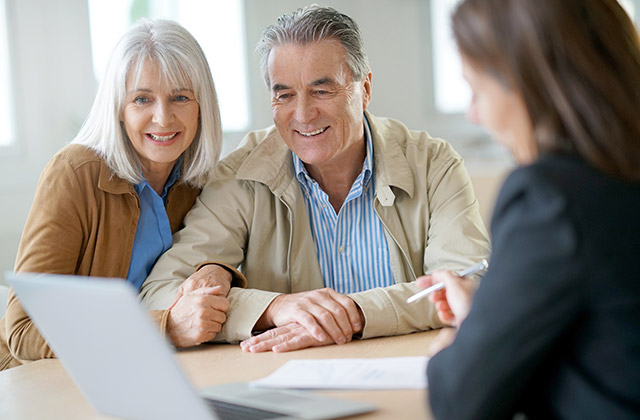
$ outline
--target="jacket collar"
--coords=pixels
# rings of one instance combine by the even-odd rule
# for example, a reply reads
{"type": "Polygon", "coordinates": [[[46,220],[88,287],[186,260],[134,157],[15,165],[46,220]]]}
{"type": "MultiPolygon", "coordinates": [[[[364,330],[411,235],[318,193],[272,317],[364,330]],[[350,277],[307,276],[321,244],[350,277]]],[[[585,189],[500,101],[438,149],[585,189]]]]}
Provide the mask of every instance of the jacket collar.
{"type": "Polygon", "coordinates": [[[98,188],[108,193],[115,194],[136,194],[133,185],[129,182],[115,175],[102,159],[101,161],[99,173],[98,188]]]}
{"type": "MultiPolygon", "coordinates": [[[[414,192],[414,186],[413,175],[411,171],[403,149],[398,142],[398,136],[406,136],[407,133],[400,132],[379,120],[369,112],[365,110],[365,115],[370,125],[373,144],[375,162],[374,167],[377,193],[383,205],[392,205],[394,196],[390,187],[400,188],[412,197],[414,192]]],[[[264,138],[249,154],[243,161],[237,171],[236,178],[240,180],[248,180],[263,183],[277,196],[281,196],[295,179],[295,172],[293,167],[292,154],[273,125],[264,138]]]]}

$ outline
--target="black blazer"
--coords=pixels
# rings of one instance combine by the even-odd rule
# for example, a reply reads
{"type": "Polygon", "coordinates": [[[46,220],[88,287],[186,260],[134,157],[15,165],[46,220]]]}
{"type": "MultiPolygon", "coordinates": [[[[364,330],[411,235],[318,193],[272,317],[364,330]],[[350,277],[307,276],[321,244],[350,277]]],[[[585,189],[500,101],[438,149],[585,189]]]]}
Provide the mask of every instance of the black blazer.
{"type": "Polygon", "coordinates": [[[528,418],[597,419],[640,419],[640,186],[610,178],[574,158],[546,155],[533,164],[516,170],[508,177],[498,197],[492,221],[492,261],[476,295],[468,317],[461,326],[454,343],[431,359],[428,367],[429,399],[436,419],[510,419],[516,412],[524,412],[528,418]]]}

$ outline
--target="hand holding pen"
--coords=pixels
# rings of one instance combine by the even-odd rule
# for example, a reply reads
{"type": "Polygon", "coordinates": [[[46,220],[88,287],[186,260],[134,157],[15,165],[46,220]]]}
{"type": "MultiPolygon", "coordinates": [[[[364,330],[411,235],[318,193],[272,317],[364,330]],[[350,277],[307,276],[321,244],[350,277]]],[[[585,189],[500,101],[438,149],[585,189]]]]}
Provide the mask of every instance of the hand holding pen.
{"type": "MultiPolygon", "coordinates": [[[[478,273],[487,269],[488,267],[488,262],[486,259],[482,259],[482,260],[475,264],[463,270],[458,271],[456,274],[457,276],[462,278],[478,273]]],[[[439,282],[413,295],[407,299],[407,303],[411,303],[424,297],[437,290],[439,290],[445,287],[445,282],[439,282]]]]}
{"type": "Polygon", "coordinates": [[[423,287],[430,286],[421,292],[411,297],[408,301],[412,302],[425,296],[429,295],[430,299],[434,304],[437,311],[438,315],[442,322],[448,325],[459,326],[467,315],[470,309],[476,287],[476,283],[470,280],[464,278],[487,269],[488,265],[487,260],[483,260],[465,270],[455,273],[443,270],[438,270],[429,276],[423,276],[417,279],[417,284],[423,287]],[[445,281],[448,287],[444,290],[440,290],[445,287],[445,281]]]}

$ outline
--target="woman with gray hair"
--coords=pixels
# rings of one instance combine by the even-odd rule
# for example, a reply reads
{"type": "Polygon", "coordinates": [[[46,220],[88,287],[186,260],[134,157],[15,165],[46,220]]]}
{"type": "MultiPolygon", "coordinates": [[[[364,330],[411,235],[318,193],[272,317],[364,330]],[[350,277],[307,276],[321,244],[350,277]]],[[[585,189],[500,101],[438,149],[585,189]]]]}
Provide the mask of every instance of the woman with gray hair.
{"type": "MultiPolygon", "coordinates": [[[[32,207],[23,233],[14,271],[53,273],[122,278],[139,289],[158,257],[172,245],[172,234],[182,227],[183,219],[194,203],[202,187],[211,179],[220,153],[222,138],[220,116],[215,88],[206,58],[194,37],[176,22],[145,19],[133,26],[120,40],[113,53],[88,118],[74,140],[55,155],[45,168],[40,178],[32,207]]],[[[213,338],[224,322],[231,277],[215,286],[180,295],[170,310],[151,313],[176,346],[190,346],[213,338]],[[202,312],[204,323],[188,328],[186,314],[194,310],[202,312]]],[[[0,331],[0,370],[21,364],[25,361],[55,356],[26,314],[15,296],[10,295],[0,331]]],[[[206,269],[227,272],[222,266],[212,265],[206,269]]]]}

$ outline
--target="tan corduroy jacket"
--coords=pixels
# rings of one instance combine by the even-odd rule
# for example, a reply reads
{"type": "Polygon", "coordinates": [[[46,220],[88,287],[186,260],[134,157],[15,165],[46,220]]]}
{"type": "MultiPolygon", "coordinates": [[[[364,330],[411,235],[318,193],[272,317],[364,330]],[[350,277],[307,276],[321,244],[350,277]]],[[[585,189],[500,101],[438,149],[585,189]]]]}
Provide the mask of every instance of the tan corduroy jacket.
{"type": "MultiPolygon", "coordinates": [[[[17,256],[15,271],[42,272],[122,278],[126,278],[139,215],[139,201],[132,184],[120,178],[113,176],[103,160],[92,151],[81,145],[68,145],[56,154],[42,172],[37,188],[33,204],[24,229],[17,256]]],[[[14,295],[10,293],[5,316],[0,322],[0,369],[19,365],[24,361],[55,357],[42,337],[28,317],[14,295]]],[[[181,228],[184,216],[192,206],[200,190],[178,183],[172,187],[167,196],[166,206],[172,233],[181,228]]],[[[151,313],[163,332],[166,328],[168,311],[155,311],[151,313]]]]}
{"type": "MultiPolygon", "coordinates": [[[[232,288],[228,296],[231,304],[226,321],[216,340],[236,341],[248,338],[255,324],[271,301],[280,293],[295,293],[324,287],[302,192],[294,173],[291,153],[275,128],[248,133],[242,146],[219,163],[214,182],[204,188],[193,209],[185,218],[185,228],[174,236],[174,245],[159,260],[141,289],[143,300],[156,310],[168,307],[179,285],[201,263],[216,259],[241,269],[248,282],[248,289],[232,288]]],[[[445,141],[433,138],[424,132],[410,131],[399,121],[377,118],[366,112],[372,133],[376,194],[374,209],[384,226],[396,285],[373,289],[349,295],[362,309],[365,319],[363,338],[407,333],[441,326],[432,304],[426,300],[408,306],[405,299],[419,290],[413,282],[418,276],[438,268],[460,269],[486,256],[489,251],[488,238],[470,180],[461,158],[445,141]]]]}

